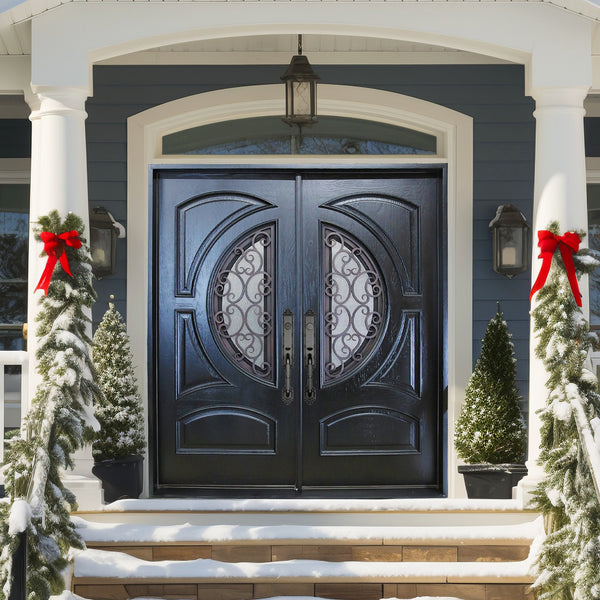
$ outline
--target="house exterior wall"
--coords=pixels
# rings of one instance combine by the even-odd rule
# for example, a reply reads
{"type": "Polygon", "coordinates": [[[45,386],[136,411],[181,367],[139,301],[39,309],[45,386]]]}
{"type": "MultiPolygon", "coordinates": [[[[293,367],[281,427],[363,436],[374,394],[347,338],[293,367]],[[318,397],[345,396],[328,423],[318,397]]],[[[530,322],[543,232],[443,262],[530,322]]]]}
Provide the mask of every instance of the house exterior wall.
{"type": "MultiPolygon", "coordinates": [[[[491,267],[491,247],[488,223],[494,216],[498,205],[510,202],[518,206],[530,223],[532,218],[535,126],[533,115],[534,103],[524,92],[524,67],[515,65],[454,65],[338,66],[316,65],[315,69],[326,83],[374,88],[408,95],[442,105],[473,117],[474,130],[473,357],[478,357],[481,338],[499,300],[513,335],[518,362],[518,384],[523,396],[527,396],[529,330],[528,297],[530,274],[525,273],[510,281],[494,273],[491,267]]],[[[127,164],[126,121],[128,117],[159,104],[194,94],[225,88],[277,82],[286,65],[246,66],[99,66],[94,68],[94,95],[86,101],[89,195],[90,207],[101,205],[110,210],[118,221],[126,225],[127,164]]],[[[94,309],[94,322],[98,322],[105,309],[110,294],[115,294],[118,309],[125,315],[126,289],[126,240],[118,241],[117,274],[96,283],[99,299],[94,309]]]]}

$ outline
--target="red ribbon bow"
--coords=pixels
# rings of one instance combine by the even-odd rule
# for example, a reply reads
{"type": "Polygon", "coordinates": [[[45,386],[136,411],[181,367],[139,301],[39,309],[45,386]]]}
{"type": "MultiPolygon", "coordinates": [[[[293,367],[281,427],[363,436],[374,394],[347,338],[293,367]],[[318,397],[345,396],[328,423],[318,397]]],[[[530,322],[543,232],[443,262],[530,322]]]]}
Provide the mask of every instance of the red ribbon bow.
{"type": "Polygon", "coordinates": [[[573,254],[578,251],[581,240],[578,234],[573,232],[568,232],[561,236],[557,236],[548,230],[539,230],[538,234],[540,253],[539,258],[543,259],[542,266],[530,294],[530,301],[534,294],[544,286],[549,273],[554,253],[557,247],[560,249],[561,254],[573,295],[578,306],[582,306],[581,297],[577,280],[573,259],[573,254]]]}
{"type": "Polygon", "coordinates": [[[44,250],[48,256],[45,267],[39,282],[34,292],[41,288],[47,296],[49,286],[56,263],[60,261],[64,271],[72,277],[66,253],[64,251],[65,247],[69,246],[79,250],[82,244],[76,229],[59,235],[46,231],[40,233],[41,240],[44,242],[44,250]]]}

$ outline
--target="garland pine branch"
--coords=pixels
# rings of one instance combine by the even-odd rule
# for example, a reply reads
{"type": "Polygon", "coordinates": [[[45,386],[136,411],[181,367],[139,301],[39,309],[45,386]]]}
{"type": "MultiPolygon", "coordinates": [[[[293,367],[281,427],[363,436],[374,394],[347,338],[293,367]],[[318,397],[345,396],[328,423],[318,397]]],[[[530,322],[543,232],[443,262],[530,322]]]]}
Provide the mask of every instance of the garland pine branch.
{"type": "MultiPolygon", "coordinates": [[[[546,474],[535,494],[536,506],[544,513],[547,535],[538,559],[539,574],[535,586],[539,600],[597,600],[600,595],[600,507],[591,479],[589,466],[585,459],[577,430],[572,407],[574,402],[580,403],[589,419],[600,415],[600,398],[595,377],[585,366],[590,348],[597,340],[575,301],[559,251],[555,252],[550,273],[545,285],[537,294],[537,304],[532,314],[538,341],[536,354],[543,362],[549,375],[546,385],[549,392],[546,407],[540,411],[541,423],[541,449],[540,460],[546,474]]],[[[578,277],[590,272],[600,264],[591,250],[582,249],[573,256],[578,277]]],[[[559,232],[557,223],[552,223],[548,229],[556,236],[559,232]]]]}
{"type": "MultiPolygon", "coordinates": [[[[101,392],[96,383],[89,348],[90,310],[96,298],[92,285],[91,260],[88,247],[84,244],[79,249],[67,246],[64,250],[72,273],[72,277],[57,263],[46,295],[41,296],[36,335],[39,341],[36,356],[41,381],[32,400],[31,408],[24,421],[19,437],[13,441],[7,453],[6,486],[9,503],[2,505],[2,525],[0,529],[0,600],[7,600],[10,593],[10,573],[12,557],[20,531],[26,531],[28,545],[27,600],[45,600],[64,589],[62,570],[68,565],[68,553],[71,547],[80,548],[85,545],[70,520],[70,512],[76,508],[75,496],[62,484],[60,470],[73,468],[72,453],[90,440],[97,423],[93,415],[93,402],[101,398],[101,392]]],[[[40,219],[36,239],[41,240],[41,232],[50,232],[56,235],[75,230],[83,242],[83,221],[71,213],[64,220],[54,211],[40,219]]]]}

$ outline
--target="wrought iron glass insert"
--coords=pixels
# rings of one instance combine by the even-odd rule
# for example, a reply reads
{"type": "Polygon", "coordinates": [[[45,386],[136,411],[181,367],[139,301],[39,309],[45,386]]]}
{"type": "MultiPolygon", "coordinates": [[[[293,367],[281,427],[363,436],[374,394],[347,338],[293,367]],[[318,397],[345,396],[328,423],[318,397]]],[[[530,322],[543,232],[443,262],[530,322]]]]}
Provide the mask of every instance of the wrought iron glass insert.
{"type": "Polygon", "coordinates": [[[332,381],[351,374],[367,359],[376,342],[385,318],[385,297],[383,279],[373,258],[361,244],[349,235],[327,224],[323,229],[324,287],[324,381],[332,381]]]}
{"type": "Polygon", "coordinates": [[[264,381],[273,382],[274,375],[273,364],[274,343],[273,306],[274,225],[251,232],[229,249],[217,265],[212,296],[212,315],[217,341],[225,355],[237,366],[245,372],[264,381]]]}

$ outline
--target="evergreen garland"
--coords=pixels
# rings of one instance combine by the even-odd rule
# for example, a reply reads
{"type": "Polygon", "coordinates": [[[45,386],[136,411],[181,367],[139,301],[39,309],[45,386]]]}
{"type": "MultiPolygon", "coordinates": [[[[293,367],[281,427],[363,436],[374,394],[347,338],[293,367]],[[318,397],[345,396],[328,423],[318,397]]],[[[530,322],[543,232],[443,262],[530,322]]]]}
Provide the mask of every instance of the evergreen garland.
{"type": "Polygon", "coordinates": [[[100,425],[100,429],[93,443],[92,449],[95,460],[117,459],[144,454],[145,448],[144,424],[141,401],[133,368],[129,337],[122,317],[111,302],[94,335],[92,355],[98,378],[98,383],[103,392],[103,400],[95,405],[95,414],[100,425]]]}
{"type": "MultiPolygon", "coordinates": [[[[0,528],[0,600],[8,600],[11,585],[10,576],[12,555],[18,543],[19,530],[25,530],[28,544],[27,600],[45,600],[65,589],[61,571],[68,565],[68,552],[71,547],[82,548],[84,544],[70,519],[70,512],[76,508],[75,496],[62,484],[60,470],[73,468],[72,453],[91,439],[91,427],[97,427],[92,408],[93,402],[101,397],[101,392],[94,380],[94,371],[89,350],[90,339],[87,332],[90,325],[89,313],[96,298],[92,285],[91,260],[87,246],[76,249],[66,246],[65,251],[73,277],[56,265],[46,296],[41,296],[36,335],[39,341],[36,354],[38,371],[41,378],[29,411],[22,425],[20,436],[13,441],[7,453],[5,483],[9,503],[2,505],[2,524],[0,528]]],[[[82,219],[70,213],[63,222],[57,212],[53,211],[47,216],[40,218],[36,239],[41,240],[41,232],[50,232],[56,235],[76,230],[82,240],[84,229],[82,219]]]]}
{"type": "Polygon", "coordinates": [[[458,456],[462,458],[468,463],[488,463],[497,464],[523,462],[526,440],[525,428],[519,405],[519,393],[516,384],[516,360],[510,334],[499,305],[496,314],[489,322],[482,342],[481,352],[467,386],[465,393],[465,400],[457,421],[454,441],[458,456]]]}
{"type": "MultiPolygon", "coordinates": [[[[538,341],[535,354],[543,361],[549,376],[546,386],[549,391],[547,405],[540,411],[542,436],[540,460],[546,474],[535,493],[536,506],[544,513],[547,536],[542,546],[538,561],[539,575],[535,585],[539,600],[597,600],[600,595],[600,506],[594,489],[589,466],[579,439],[572,406],[574,402],[579,403],[590,420],[600,414],[600,397],[596,378],[585,366],[590,346],[598,340],[589,330],[588,324],[576,303],[559,252],[555,252],[550,273],[545,285],[537,294],[538,303],[532,313],[538,341]]],[[[573,255],[577,276],[590,272],[600,264],[588,249],[583,249],[573,255]]],[[[548,229],[558,236],[558,223],[552,223],[548,229]]]]}

